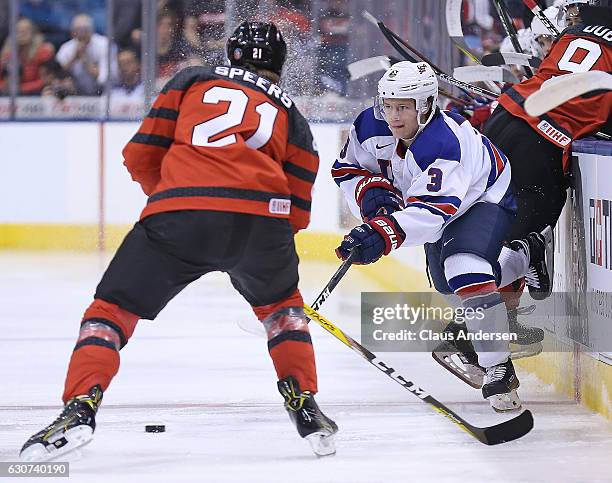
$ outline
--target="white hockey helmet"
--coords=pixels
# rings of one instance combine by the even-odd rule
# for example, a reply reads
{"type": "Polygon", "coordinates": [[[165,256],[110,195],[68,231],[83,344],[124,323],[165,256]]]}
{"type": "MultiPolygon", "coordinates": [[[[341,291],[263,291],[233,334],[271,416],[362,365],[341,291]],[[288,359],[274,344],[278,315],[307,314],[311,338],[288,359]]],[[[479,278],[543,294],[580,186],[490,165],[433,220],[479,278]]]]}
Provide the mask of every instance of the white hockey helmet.
{"type": "Polygon", "coordinates": [[[415,62],[403,61],[394,64],[386,71],[378,83],[378,94],[375,101],[374,109],[376,118],[384,120],[383,100],[392,98],[397,99],[415,99],[416,109],[418,113],[417,120],[419,127],[417,134],[431,121],[436,110],[438,95],[438,81],[435,73],[430,65],[425,62],[415,62]],[[427,119],[421,123],[421,117],[427,114],[427,119]],[[431,109],[427,108],[431,99],[431,109]]]}

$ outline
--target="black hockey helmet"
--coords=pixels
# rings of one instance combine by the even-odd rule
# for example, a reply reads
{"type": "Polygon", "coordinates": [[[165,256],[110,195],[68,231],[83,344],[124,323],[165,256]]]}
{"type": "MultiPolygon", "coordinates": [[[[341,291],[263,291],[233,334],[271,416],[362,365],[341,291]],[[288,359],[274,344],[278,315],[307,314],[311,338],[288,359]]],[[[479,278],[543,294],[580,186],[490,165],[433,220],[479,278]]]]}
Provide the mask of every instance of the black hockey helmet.
{"type": "Polygon", "coordinates": [[[226,47],[227,55],[231,65],[236,66],[243,66],[248,63],[256,67],[267,69],[280,75],[286,58],[286,44],[280,32],[273,23],[251,22],[245,21],[239,25],[227,41],[226,47]]]}

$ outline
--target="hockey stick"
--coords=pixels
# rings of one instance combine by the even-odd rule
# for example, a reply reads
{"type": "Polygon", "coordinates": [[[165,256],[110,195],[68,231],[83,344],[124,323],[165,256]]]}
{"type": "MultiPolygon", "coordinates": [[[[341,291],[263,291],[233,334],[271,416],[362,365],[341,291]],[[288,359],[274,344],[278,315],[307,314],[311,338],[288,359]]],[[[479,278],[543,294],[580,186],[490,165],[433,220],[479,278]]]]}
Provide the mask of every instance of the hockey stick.
{"type": "Polygon", "coordinates": [[[450,76],[438,68],[419,53],[400,37],[388,28],[383,22],[378,20],[367,11],[363,11],[362,15],[367,20],[377,26],[383,35],[392,46],[407,60],[414,62],[418,62],[406,49],[413,51],[417,55],[424,61],[430,64],[438,77],[443,81],[451,85],[458,87],[472,97],[473,93],[492,100],[497,99],[497,94],[491,91],[477,87],[467,83],[462,82],[450,76]]]}
{"type": "MultiPolygon", "coordinates": [[[[391,56],[376,56],[359,60],[352,63],[347,66],[350,76],[350,80],[355,80],[380,71],[389,69],[388,68],[400,60],[391,56]]],[[[440,95],[444,96],[461,105],[468,105],[470,103],[453,95],[443,88],[439,88],[440,95]]]]}
{"type": "Polygon", "coordinates": [[[479,58],[469,50],[469,48],[465,42],[461,22],[461,9],[463,0],[447,0],[445,8],[445,17],[448,35],[455,46],[465,55],[477,64],[481,63],[479,58]]]}
{"type": "Polygon", "coordinates": [[[540,59],[529,54],[512,52],[497,52],[483,56],[482,60],[482,64],[486,66],[514,65],[529,66],[537,69],[541,63],[540,59]]]}
{"type": "Polygon", "coordinates": [[[349,79],[354,80],[358,79],[382,70],[387,70],[392,64],[393,59],[388,56],[376,56],[362,59],[349,64],[347,67],[350,76],[349,79]]]}
{"type": "Polygon", "coordinates": [[[453,76],[457,79],[466,82],[472,82],[491,81],[503,83],[514,83],[518,82],[518,78],[510,71],[499,66],[494,66],[490,67],[482,65],[473,65],[467,66],[458,67],[453,70],[453,76]]]}
{"type": "Polygon", "coordinates": [[[537,117],[549,111],[573,98],[593,91],[602,90],[612,90],[612,75],[603,71],[591,71],[587,72],[568,74],[556,77],[544,83],[539,90],[534,93],[527,98],[524,105],[525,111],[531,116],[537,117]]]}
{"type": "Polygon", "coordinates": [[[310,307],[305,304],[304,308],[306,315],[351,349],[359,354],[371,364],[421,400],[431,406],[438,412],[447,418],[467,433],[481,442],[488,445],[494,445],[518,439],[528,433],[533,427],[533,416],[529,410],[524,411],[516,417],[493,426],[483,427],[474,426],[422,389],[413,382],[406,379],[371,352],[345,333],[331,322],[310,307]]]}
{"type": "MultiPolygon", "coordinates": [[[[516,28],[509,17],[504,5],[502,4],[501,0],[494,0],[494,5],[500,18],[505,30],[509,36],[516,53],[524,53],[522,49],[518,40],[516,28]]],[[[529,66],[525,66],[525,70],[527,77],[533,77],[533,72],[529,66]]]]}
{"type": "Polygon", "coordinates": [[[333,275],[327,284],[323,289],[319,295],[315,300],[312,305],[312,310],[318,310],[341,280],[351,266],[353,260],[357,254],[356,249],[353,249],[350,254],[333,275]]]}
{"type": "Polygon", "coordinates": [[[523,0],[523,2],[531,11],[534,15],[538,17],[543,24],[549,31],[551,35],[558,36],[560,33],[556,27],[545,14],[539,5],[533,0],[523,0]]]}
{"type": "MultiPolygon", "coordinates": [[[[470,50],[465,41],[461,23],[461,10],[463,0],[447,0],[445,8],[445,16],[447,31],[452,43],[466,56],[477,64],[481,65],[482,61],[474,54],[470,50]]],[[[499,87],[493,82],[485,80],[485,84],[490,90],[499,93],[500,91],[499,87]]]]}

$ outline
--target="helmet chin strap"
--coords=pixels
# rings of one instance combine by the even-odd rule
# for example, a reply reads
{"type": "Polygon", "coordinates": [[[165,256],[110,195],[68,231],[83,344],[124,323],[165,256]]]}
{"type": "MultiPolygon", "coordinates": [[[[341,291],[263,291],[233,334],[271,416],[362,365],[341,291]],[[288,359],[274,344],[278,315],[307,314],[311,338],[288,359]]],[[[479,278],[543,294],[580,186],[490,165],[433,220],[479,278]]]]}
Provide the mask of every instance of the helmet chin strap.
{"type": "MultiPolygon", "coordinates": [[[[419,112],[417,115],[417,120],[418,128],[414,136],[408,139],[401,138],[409,147],[416,138],[423,130],[431,120],[437,107],[432,104],[428,114],[425,122],[421,124],[421,120],[422,114],[419,112]]],[[[429,100],[426,100],[426,106],[429,100]]]]}

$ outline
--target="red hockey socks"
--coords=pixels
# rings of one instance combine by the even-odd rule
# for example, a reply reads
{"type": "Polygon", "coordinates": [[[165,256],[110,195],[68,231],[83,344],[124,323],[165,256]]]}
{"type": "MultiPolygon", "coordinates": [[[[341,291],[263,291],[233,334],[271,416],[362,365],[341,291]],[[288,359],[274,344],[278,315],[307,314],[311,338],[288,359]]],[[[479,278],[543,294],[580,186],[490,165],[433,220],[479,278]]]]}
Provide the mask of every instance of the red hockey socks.
{"type": "Polygon", "coordinates": [[[70,360],[62,398],[65,403],[74,396],[82,394],[87,394],[91,387],[99,384],[104,392],[118,371],[120,362],[119,350],[126,345],[134,330],[139,317],[115,305],[96,298],[86,311],[82,320],[78,339],[70,360]]]}
{"type": "Polygon", "coordinates": [[[268,337],[268,349],[279,380],[292,376],[297,380],[302,391],[317,392],[317,379],[314,352],[308,326],[308,322],[303,311],[303,300],[300,293],[297,289],[292,295],[285,299],[270,305],[253,307],[255,313],[266,329],[268,337]]]}

